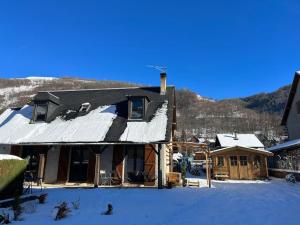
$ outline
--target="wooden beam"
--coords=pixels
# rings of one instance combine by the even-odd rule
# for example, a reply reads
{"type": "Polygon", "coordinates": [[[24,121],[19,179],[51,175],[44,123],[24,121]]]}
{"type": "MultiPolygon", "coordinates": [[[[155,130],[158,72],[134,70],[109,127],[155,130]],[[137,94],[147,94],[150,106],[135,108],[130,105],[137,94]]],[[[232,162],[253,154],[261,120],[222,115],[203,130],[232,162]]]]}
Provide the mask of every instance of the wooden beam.
{"type": "Polygon", "coordinates": [[[94,187],[98,187],[100,183],[100,154],[95,154],[95,172],[94,183],[94,187]]]}
{"type": "Polygon", "coordinates": [[[267,179],[269,177],[268,166],[267,158],[265,155],[264,159],[265,157],[265,163],[266,171],[267,179]]]}
{"type": "Polygon", "coordinates": [[[208,154],[208,163],[209,161],[208,165],[209,163],[208,168],[209,174],[208,172],[209,176],[209,181],[208,179],[209,185],[208,183],[210,189],[211,187],[211,173],[210,160],[210,153],[208,152],[207,156],[208,154]]]}
{"type": "Polygon", "coordinates": [[[207,181],[207,185],[209,185],[209,180],[208,167],[209,167],[208,160],[208,154],[207,153],[205,154],[206,160],[206,173],[207,181]]]}
{"type": "Polygon", "coordinates": [[[38,176],[38,181],[37,181],[39,185],[40,185],[44,176],[45,160],[45,154],[39,154],[39,161],[38,176]]]}

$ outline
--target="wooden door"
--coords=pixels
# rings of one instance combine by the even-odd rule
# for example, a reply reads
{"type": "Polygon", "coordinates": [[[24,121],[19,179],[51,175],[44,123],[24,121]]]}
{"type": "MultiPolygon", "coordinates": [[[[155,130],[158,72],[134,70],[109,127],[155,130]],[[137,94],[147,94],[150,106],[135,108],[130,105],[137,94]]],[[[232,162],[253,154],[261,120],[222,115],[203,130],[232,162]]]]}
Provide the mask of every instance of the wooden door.
{"type": "Polygon", "coordinates": [[[60,150],[59,163],[58,168],[57,181],[60,182],[67,182],[68,179],[69,163],[70,147],[68,146],[62,146],[60,150]]]}
{"type": "Polygon", "coordinates": [[[239,179],[239,175],[238,160],[238,156],[234,155],[236,156],[230,156],[229,159],[229,167],[230,175],[230,179],[239,179]]]}
{"type": "Polygon", "coordinates": [[[261,173],[262,161],[262,157],[259,155],[254,155],[253,158],[252,174],[253,179],[257,179],[261,178],[261,173]]]}
{"type": "Polygon", "coordinates": [[[117,180],[117,183],[122,183],[123,177],[123,165],[124,153],[124,149],[122,145],[115,145],[113,151],[113,163],[112,168],[114,175],[114,179],[117,180]]]}
{"type": "Polygon", "coordinates": [[[246,156],[239,156],[239,160],[238,164],[239,170],[239,179],[249,179],[248,168],[248,157],[246,156]]]}
{"type": "Polygon", "coordinates": [[[145,179],[144,184],[148,186],[154,186],[155,184],[155,163],[156,153],[153,145],[145,145],[144,164],[144,169],[145,179]]]}

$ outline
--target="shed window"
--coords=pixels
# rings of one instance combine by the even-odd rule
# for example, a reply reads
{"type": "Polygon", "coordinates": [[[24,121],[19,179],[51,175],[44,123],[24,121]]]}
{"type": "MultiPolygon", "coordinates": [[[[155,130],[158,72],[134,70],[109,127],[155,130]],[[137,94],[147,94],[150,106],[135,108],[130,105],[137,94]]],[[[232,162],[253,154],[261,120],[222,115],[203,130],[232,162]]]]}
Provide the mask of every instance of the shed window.
{"type": "Polygon", "coordinates": [[[230,156],[230,160],[231,166],[237,166],[237,156],[230,156]]]}
{"type": "Polygon", "coordinates": [[[223,167],[224,165],[224,157],[223,156],[219,156],[218,158],[217,156],[217,166],[219,167],[223,167]]]}
{"type": "Polygon", "coordinates": [[[144,99],[142,98],[134,98],[130,100],[129,108],[130,106],[129,115],[129,119],[143,119],[144,117],[144,99]]]}
{"type": "Polygon", "coordinates": [[[35,107],[35,116],[34,121],[38,121],[36,122],[42,121],[46,121],[47,113],[47,104],[37,104],[35,107]]]}
{"type": "Polygon", "coordinates": [[[254,160],[254,166],[256,169],[260,167],[261,161],[261,157],[259,155],[255,155],[254,160]]]}
{"type": "Polygon", "coordinates": [[[247,166],[248,163],[247,156],[240,156],[240,165],[243,166],[247,166]]]}

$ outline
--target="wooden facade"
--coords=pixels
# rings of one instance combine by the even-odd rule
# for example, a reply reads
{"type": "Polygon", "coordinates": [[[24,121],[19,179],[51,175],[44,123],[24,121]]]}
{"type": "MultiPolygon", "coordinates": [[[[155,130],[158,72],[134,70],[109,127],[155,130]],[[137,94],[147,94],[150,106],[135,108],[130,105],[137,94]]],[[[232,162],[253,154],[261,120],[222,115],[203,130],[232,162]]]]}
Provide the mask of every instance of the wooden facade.
{"type": "Polygon", "coordinates": [[[262,150],[248,148],[236,146],[237,147],[226,148],[217,150],[212,152],[211,156],[213,164],[213,177],[217,179],[220,178],[224,179],[249,180],[263,179],[268,177],[268,172],[267,157],[272,155],[272,153],[262,150]]]}
{"type": "MultiPolygon", "coordinates": [[[[113,181],[112,185],[135,184],[146,186],[157,186],[159,178],[157,172],[159,166],[166,166],[165,158],[161,163],[163,165],[158,165],[158,145],[150,144],[146,145],[110,145],[109,147],[105,145],[94,146],[82,145],[73,146],[69,145],[64,145],[56,147],[58,154],[57,163],[52,165],[53,161],[47,161],[47,155],[54,153],[50,151],[43,151],[44,154],[38,154],[39,157],[37,163],[36,173],[40,175],[43,181],[48,180],[45,176],[45,166],[47,162],[51,166],[51,172],[47,174],[54,174],[55,180],[49,184],[61,183],[59,184],[85,183],[97,186],[101,186],[100,170],[105,170],[104,166],[110,167],[109,172],[107,175],[112,176],[113,181]],[[137,181],[129,179],[128,173],[138,172],[137,177],[142,178],[137,181]],[[136,157],[138,151],[139,151],[138,155],[140,156],[137,161],[133,158],[128,159],[129,155],[128,152],[134,150],[135,154],[131,154],[131,156],[136,157]],[[108,161],[104,156],[102,151],[107,151],[111,157],[108,161]],[[134,167],[134,171],[127,169],[130,165],[134,167]],[[134,164],[139,164],[138,168],[134,164]]],[[[11,154],[22,156],[25,146],[12,146],[11,150],[11,154]]],[[[32,145],[32,154],[37,147],[33,146],[32,145]]],[[[27,151],[31,149],[31,146],[26,146],[27,151]]],[[[51,146],[44,146],[44,149],[49,148],[50,150],[51,146]]],[[[52,156],[48,158],[51,160],[52,156]]]]}

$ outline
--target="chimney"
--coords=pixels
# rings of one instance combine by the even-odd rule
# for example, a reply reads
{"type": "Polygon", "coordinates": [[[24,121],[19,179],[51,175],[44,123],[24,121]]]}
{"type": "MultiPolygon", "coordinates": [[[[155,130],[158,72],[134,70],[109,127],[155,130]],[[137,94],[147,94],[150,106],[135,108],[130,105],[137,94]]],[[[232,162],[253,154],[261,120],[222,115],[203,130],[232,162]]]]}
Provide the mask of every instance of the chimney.
{"type": "Polygon", "coordinates": [[[237,133],[235,130],[234,135],[234,140],[238,140],[237,133]]]}
{"type": "Polygon", "coordinates": [[[167,86],[166,81],[167,76],[165,72],[161,72],[160,75],[160,93],[161,95],[165,95],[166,93],[167,86]]]}

